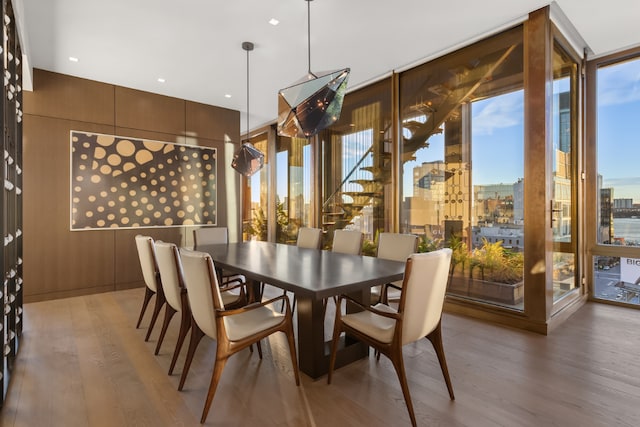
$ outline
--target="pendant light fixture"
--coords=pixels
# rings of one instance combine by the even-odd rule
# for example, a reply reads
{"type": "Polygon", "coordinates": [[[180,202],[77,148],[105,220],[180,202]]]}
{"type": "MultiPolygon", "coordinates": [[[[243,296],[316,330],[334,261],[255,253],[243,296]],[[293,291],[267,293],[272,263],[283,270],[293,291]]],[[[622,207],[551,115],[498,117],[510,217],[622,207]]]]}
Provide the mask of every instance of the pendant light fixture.
{"type": "Polygon", "coordinates": [[[242,47],[247,53],[247,105],[246,118],[247,126],[246,131],[247,141],[241,144],[241,146],[234,155],[231,165],[234,169],[243,175],[249,177],[262,168],[264,164],[264,154],[249,142],[249,80],[249,52],[254,49],[254,44],[250,42],[243,42],[242,47]]]}
{"type": "Polygon", "coordinates": [[[325,128],[330,126],[338,120],[340,115],[350,70],[349,68],[338,70],[315,73],[311,72],[310,43],[310,0],[306,0],[308,7],[308,71],[307,75],[290,86],[279,91],[278,100],[278,134],[282,136],[308,138],[313,136],[325,128]]]}

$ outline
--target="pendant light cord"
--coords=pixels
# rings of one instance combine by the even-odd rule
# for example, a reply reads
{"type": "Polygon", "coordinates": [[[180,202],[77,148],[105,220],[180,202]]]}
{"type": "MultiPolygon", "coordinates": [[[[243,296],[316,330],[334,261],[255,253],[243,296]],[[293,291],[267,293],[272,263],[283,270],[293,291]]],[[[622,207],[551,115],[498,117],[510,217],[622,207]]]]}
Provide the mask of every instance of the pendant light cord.
{"type": "Polygon", "coordinates": [[[249,123],[249,112],[250,108],[249,101],[250,86],[249,73],[249,54],[254,48],[254,44],[251,42],[242,42],[242,48],[247,52],[246,69],[246,86],[247,90],[246,95],[247,102],[246,107],[246,138],[249,142],[249,130],[250,132],[249,123]]]}
{"type": "Polygon", "coordinates": [[[246,95],[247,101],[246,124],[246,138],[248,143],[249,141],[249,88],[249,54],[250,50],[248,49],[246,50],[247,54],[247,62],[246,81],[247,91],[246,95]]]}
{"type": "Polygon", "coordinates": [[[311,58],[310,29],[310,4],[311,0],[306,0],[308,5],[308,74],[313,74],[311,71],[311,58]]]}

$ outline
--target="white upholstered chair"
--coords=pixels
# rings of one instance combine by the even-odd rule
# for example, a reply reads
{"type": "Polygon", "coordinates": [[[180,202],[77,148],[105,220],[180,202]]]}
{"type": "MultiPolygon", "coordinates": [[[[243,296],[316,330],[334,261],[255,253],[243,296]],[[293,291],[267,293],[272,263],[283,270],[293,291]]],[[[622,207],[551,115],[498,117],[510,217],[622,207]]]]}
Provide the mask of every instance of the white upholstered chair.
{"type": "Polygon", "coordinates": [[[334,231],[334,235],[332,247],[332,252],[360,255],[362,250],[363,237],[363,233],[359,231],[339,229],[334,231]]]}
{"type": "MultiPolygon", "coordinates": [[[[383,232],[378,235],[377,257],[379,258],[403,262],[407,260],[409,256],[417,251],[418,236],[411,234],[403,234],[397,233],[383,232]]],[[[388,303],[389,284],[381,286],[372,288],[371,292],[372,298],[372,305],[379,302],[388,303]]],[[[391,283],[392,287],[397,289],[402,286],[402,281],[398,281],[391,283]]]]}
{"type": "Polygon", "coordinates": [[[201,424],[205,421],[224,367],[228,358],[234,354],[256,342],[261,355],[260,340],[276,332],[283,332],[287,337],[297,386],[300,384],[291,311],[287,298],[282,296],[260,303],[256,303],[237,309],[229,309],[224,305],[218,284],[218,280],[211,257],[206,253],[181,249],[180,253],[188,297],[192,312],[193,321],[188,353],[179,387],[182,390],[188,369],[198,344],[202,337],[206,335],[217,341],[215,359],[212,376],[201,419],[201,424]],[[284,315],[272,309],[273,303],[282,299],[286,309],[284,315]]]}
{"type": "Polygon", "coordinates": [[[297,247],[307,248],[320,249],[322,242],[322,230],[318,228],[304,227],[299,228],[296,244],[297,247]]]}
{"type": "Polygon", "coordinates": [[[228,227],[202,227],[204,228],[195,229],[193,230],[194,244],[194,249],[197,250],[199,246],[210,244],[224,244],[228,243],[228,227]]]}
{"type": "MultiPolygon", "coordinates": [[[[179,251],[175,244],[157,241],[155,245],[155,249],[162,285],[167,302],[162,330],[154,353],[158,354],[169,324],[175,313],[179,312],[181,317],[178,337],[174,351],[168,374],[172,374],[185,338],[192,324],[192,316],[186,289],[179,251]]],[[[240,287],[240,292],[236,294],[229,291],[221,292],[222,300],[226,307],[239,307],[247,304],[247,299],[241,284],[236,286],[240,287]]]]}
{"type": "Polygon", "coordinates": [[[380,353],[386,355],[392,362],[398,376],[412,424],[416,426],[416,421],[405,372],[402,351],[403,346],[426,337],[433,345],[446,383],[451,400],[455,399],[448,371],[442,342],[441,319],[451,259],[452,249],[445,248],[433,252],[412,254],[406,262],[405,272],[398,310],[381,303],[374,306],[364,305],[346,296],[340,296],[340,302],[343,298],[359,307],[364,311],[344,315],[337,310],[335,321],[328,377],[328,383],[331,383],[336,357],[337,346],[342,332],[354,337],[371,346],[380,353]]]}
{"type": "Polygon", "coordinates": [[[156,356],[158,354],[166,333],[169,324],[175,313],[180,313],[180,324],[178,337],[168,373],[170,376],[173,372],[176,361],[183,344],[185,338],[191,326],[191,313],[186,293],[182,271],[180,263],[178,250],[175,244],[157,241],[155,245],[156,256],[162,285],[167,303],[164,319],[161,331],[155,351],[156,356]]]}
{"type": "MultiPolygon", "coordinates": [[[[304,227],[300,227],[298,233],[296,244],[296,246],[303,248],[320,249],[322,242],[322,229],[318,228],[304,227]]],[[[296,303],[296,299],[294,294],[293,304],[292,307],[292,311],[295,311],[296,303]]],[[[287,290],[283,291],[283,295],[287,295],[287,290]]],[[[280,311],[284,310],[284,304],[280,311]]]]}
{"type": "MultiPolygon", "coordinates": [[[[333,252],[357,255],[361,255],[364,235],[361,231],[338,229],[334,231],[334,236],[332,246],[332,252],[333,252]]],[[[337,308],[337,295],[332,298],[337,308]]]]}
{"type": "Polygon", "coordinates": [[[155,252],[153,237],[142,235],[135,235],[135,242],[143,277],[146,287],[142,306],[136,326],[137,329],[140,325],[143,317],[151,298],[155,295],[156,298],[151,320],[145,338],[147,342],[149,338],[162,307],[166,302],[161,284],[155,252]]]}

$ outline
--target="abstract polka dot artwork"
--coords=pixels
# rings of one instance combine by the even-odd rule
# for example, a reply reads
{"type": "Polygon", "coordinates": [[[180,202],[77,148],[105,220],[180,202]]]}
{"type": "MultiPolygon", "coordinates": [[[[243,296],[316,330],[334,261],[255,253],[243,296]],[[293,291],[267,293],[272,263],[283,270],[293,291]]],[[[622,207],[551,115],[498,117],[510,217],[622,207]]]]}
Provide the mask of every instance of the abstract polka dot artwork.
{"type": "Polygon", "coordinates": [[[149,140],[75,131],[71,131],[71,230],[180,226],[200,224],[216,225],[216,149],[149,140]]]}

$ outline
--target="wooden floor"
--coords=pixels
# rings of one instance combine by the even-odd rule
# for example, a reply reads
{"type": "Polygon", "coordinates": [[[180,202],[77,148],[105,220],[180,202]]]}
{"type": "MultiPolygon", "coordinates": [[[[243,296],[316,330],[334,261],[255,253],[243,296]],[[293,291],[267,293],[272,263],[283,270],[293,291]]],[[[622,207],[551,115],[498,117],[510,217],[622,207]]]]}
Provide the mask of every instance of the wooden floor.
{"type": "MultiPolygon", "coordinates": [[[[445,313],[443,321],[444,344],[456,398],[451,402],[433,351],[428,340],[404,348],[410,386],[419,426],[640,426],[640,311],[589,302],[549,337],[445,313]]],[[[143,288],[125,291],[28,304],[24,308],[24,332],[7,399],[1,413],[0,426],[198,426],[211,374],[215,343],[207,338],[201,342],[183,392],[176,390],[186,346],[173,376],[166,375],[179,323],[176,316],[159,355],[153,356],[160,325],[156,326],[149,342],[143,342],[150,313],[143,320],[144,328],[134,329],[142,300],[143,288]]],[[[247,350],[233,356],[226,367],[205,426],[397,426],[410,425],[399,383],[388,359],[377,361],[372,356],[337,371],[331,386],[324,379],[314,381],[302,374],[301,386],[296,388],[283,336],[270,338],[263,361],[247,350]]]]}

